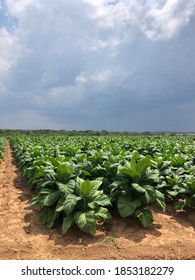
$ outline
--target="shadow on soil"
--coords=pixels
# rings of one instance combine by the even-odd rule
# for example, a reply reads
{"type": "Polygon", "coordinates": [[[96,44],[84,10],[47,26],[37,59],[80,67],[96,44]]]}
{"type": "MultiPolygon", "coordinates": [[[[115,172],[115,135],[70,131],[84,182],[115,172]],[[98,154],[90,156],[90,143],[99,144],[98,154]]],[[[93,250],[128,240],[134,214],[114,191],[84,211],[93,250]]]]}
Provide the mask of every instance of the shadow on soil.
{"type": "Polygon", "coordinates": [[[93,237],[80,231],[76,225],[72,226],[64,236],[61,232],[60,222],[52,229],[48,229],[40,223],[38,216],[39,216],[39,210],[32,210],[32,212],[25,215],[25,220],[28,226],[23,227],[25,232],[30,235],[46,235],[58,245],[62,245],[66,246],[70,244],[75,245],[81,245],[87,246],[91,244],[110,239],[111,240],[121,237],[130,241],[136,242],[140,242],[149,234],[157,237],[161,235],[160,231],[161,225],[159,224],[153,224],[150,229],[145,229],[140,225],[138,221],[133,220],[129,219],[122,219],[118,217],[114,217],[110,220],[108,220],[101,224],[97,225],[97,236],[93,237]]]}
{"type": "MultiPolygon", "coordinates": [[[[39,209],[33,209],[31,213],[25,215],[25,220],[28,226],[23,227],[26,234],[31,235],[46,235],[49,239],[54,241],[56,245],[63,245],[61,246],[74,245],[87,246],[94,243],[111,240],[121,237],[130,241],[137,243],[141,242],[146,236],[150,235],[156,237],[162,236],[160,230],[162,227],[160,223],[155,223],[149,228],[144,228],[137,219],[115,217],[102,223],[97,226],[97,235],[93,237],[80,231],[75,225],[71,227],[65,235],[61,234],[61,229],[60,222],[54,226],[56,228],[48,229],[43,225],[42,225],[39,219],[39,209]]],[[[169,207],[168,213],[163,213],[169,216],[171,220],[175,221],[179,223],[184,227],[193,227],[192,222],[189,221],[188,217],[192,212],[187,213],[184,211],[180,213],[176,213],[173,207],[169,207]]]]}
{"type": "Polygon", "coordinates": [[[167,204],[166,206],[166,210],[165,212],[159,211],[159,209],[154,207],[152,208],[154,212],[160,214],[164,214],[170,217],[171,220],[176,222],[178,223],[185,228],[193,228],[194,232],[195,230],[195,213],[194,209],[190,208],[188,208],[184,210],[175,210],[174,206],[171,204],[167,204]]]}

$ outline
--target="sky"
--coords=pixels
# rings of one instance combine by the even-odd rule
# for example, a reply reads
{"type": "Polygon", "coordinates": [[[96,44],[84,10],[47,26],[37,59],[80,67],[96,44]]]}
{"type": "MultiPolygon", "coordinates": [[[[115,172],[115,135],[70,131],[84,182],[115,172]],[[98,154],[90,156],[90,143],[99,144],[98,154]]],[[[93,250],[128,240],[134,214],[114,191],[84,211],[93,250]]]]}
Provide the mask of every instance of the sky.
{"type": "Polygon", "coordinates": [[[0,128],[14,129],[97,130],[120,131],[179,131],[184,132],[195,131],[195,0],[69,0],[0,0],[0,128]]]}

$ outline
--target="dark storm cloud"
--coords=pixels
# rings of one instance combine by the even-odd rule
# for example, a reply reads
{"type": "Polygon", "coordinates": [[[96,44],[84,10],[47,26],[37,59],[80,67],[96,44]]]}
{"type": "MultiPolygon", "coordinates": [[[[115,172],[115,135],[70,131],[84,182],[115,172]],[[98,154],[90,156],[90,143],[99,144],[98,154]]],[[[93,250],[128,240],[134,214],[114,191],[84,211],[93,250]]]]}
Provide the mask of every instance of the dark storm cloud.
{"type": "Polygon", "coordinates": [[[74,1],[25,1],[21,0],[17,2],[10,0],[4,3],[7,7],[7,13],[18,20],[18,28],[12,33],[4,27],[0,21],[0,67],[0,71],[1,126],[33,128],[95,129],[144,131],[145,130],[177,130],[182,131],[195,130],[193,119],[195,119],[195,102],[194,87],[195,63],[193,57],[195,50],[195,21],[194,17],[195,7],[192,1],[139,1],[95,1],[90,0],[74,1]]]}

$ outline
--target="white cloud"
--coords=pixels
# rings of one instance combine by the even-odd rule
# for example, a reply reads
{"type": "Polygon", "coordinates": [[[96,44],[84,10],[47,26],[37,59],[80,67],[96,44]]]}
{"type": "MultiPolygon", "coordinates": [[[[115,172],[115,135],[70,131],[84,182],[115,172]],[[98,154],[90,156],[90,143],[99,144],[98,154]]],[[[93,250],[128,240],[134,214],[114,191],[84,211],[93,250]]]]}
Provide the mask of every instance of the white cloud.
{"type": "Polygon", "coordinates": [[[85,83],[89,81],[89,80],[85,74],[81,73],[75,78],[75,80],[76,82],[81,83],[85,83]]]}
{"type": "Polygon", "coordinates": [[[116,24],[120,23],[124,23],[131,20],[132,16],[131,17],[130,8],[135,5],[133,5],[134,1],[131,1],[131,4],[127,3],[130,1],[123,1],[125,0],[115,2],[115,4],[111,5],[110,6],[110,1],[106,0],[95,1],[91,0],[83,0],[88,3],[94,7],[94,10],[92,14],[91,13],[91,18],[96,19],[98,19],[99,23],[99,25],[103,28],[114,28],[116,24]]]}
{"type": "Polygon", "coordinates": [[[111,78],[112,74],[112,71],[109,69],[104,69],[102,70],[96,71],[95,73],[91,74],[81,73],[76,77],[75,81],[78,83],[95,82],[102,82],[107,80],[111,78]]]}
{"type": "Polygon", "coordinates": [[[173,37],[178,34],[181,29],[189,23],[190,17],[195,14],[195,1],[173,0],[169,0],[165,2],[164,7],[160,7],[152,6],[147,9],[143,22],[144,23],[141,27],[148,38],[153,40],[168,39],[173,37]]]}
{"type": "MultiPolygon", "coordinates": [[[[17,56],[19,54],[20,50],[20,45],[17,36],[13,34],[11,34],[3,27],[4,28],[0,28],[0,69],[3,71],[8,71],[15,62],[16,62],[17,56]]],[[[3,73],[0,73],[0,77],[1,79],[1,74],[3,73]]]]}
{"type": "Polygon", "coordinates": [[[96,50],[108,48],[114,51],[119,45],[123,43],[123,40],[121,40],[118,38],[111,37],[106,40],[97,39],[91,40],[91,45],[90,49],[96,51],[96,50]]]}
{"type": "Polygon", "coordinates": [[[32,5],[32,4],[35,5],[39,4],[40,1],[38,0],[16,0],[18,1],[14,0],[6,0],[7,5],[10,12],[15,15],[18,16],[20,16],[24,10],[25,10],[27,6],[32,5]]]}
{"type": "Polygon", "coordinates": [[[16,37],[12,36],[4,27],[0,29],[0,53],[1,55],[6,57],[7,55],[8,57],[8,54],[12,48],[15,40],[15,38],[16,37]]]}

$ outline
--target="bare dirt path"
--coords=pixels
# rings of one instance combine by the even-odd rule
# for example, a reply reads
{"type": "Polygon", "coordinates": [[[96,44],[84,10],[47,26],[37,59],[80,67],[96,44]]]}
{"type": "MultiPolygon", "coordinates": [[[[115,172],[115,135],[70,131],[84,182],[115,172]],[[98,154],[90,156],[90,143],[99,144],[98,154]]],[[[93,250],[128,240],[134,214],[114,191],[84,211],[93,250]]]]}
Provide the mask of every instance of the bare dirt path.
{"type": "Polygon", "coordinates": [[[9,143],[6,146],[5,158],[0,163],[0,259],[71,259],[164,259],[195,259],[195,213],[191,212],[182,212],[176,213],[172,206],[168,207],[166,213],[159,212],[154,209],[154,225],[149,229],[144,229],[137,221],[128,219],[123,219],[116,217],[99,226],[97,236],[93,238],[73,228],[64,236],[61,233],[60,229],[53,229],[49,230],[40,224],[38,216],[38,210],[33,210],[29,209],[29,204],[33,193],[28,189],[25,180],[21,175],[18,167],[11,151],[9,143]]]}

